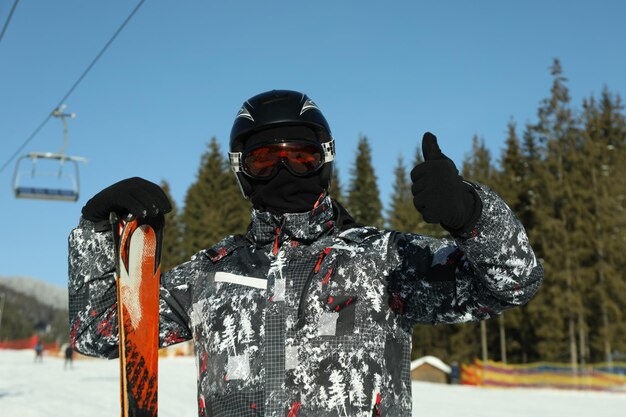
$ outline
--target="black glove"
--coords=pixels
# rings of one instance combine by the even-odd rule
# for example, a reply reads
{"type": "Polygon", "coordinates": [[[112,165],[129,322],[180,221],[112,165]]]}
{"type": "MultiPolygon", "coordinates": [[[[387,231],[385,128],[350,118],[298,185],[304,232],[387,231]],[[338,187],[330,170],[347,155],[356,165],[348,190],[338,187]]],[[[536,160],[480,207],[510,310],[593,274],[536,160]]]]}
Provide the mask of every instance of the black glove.
{"type": "Polygon", "coordinates": [[[121,219],[128,214],[132,214],[136,218],[160,218],[172,209],[171,205],[164,191],[158,185],[144,179],[137,177],[133,177],[118,182],[102,190],[89,200],[82,209],[82,214],[83,218],[95,222],[108,221],[110,213],[115,212],[121,219]]]}
{"type": "Polygon", "coordinates": [[[435,136],[427,131],[423,137],[422,147],[424,162],[416,166],[411,172],[413,201],[416,208],[422,215],[426,223],[439,223],[450,232],[460,234],[470,232],[480,216],[482,209],[482,204],[479,197],[469,184],[464,183],[453,161],[441,152],[435,136]]]}

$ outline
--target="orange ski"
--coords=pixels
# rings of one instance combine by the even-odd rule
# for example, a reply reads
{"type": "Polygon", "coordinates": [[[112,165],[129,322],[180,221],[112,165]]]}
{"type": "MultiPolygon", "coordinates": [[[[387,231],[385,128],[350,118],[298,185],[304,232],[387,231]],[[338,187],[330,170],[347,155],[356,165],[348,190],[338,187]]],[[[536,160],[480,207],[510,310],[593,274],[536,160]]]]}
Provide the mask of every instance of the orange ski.
{"type": "Polygon", "coordinates": [[[148,224],[132,219],[120,222],[113,213],[110,220],[113,226],[116,245],[117,292],[119,327],[119,338],[121,398],[121,417],[156,417],[158,405],[158,372],[160,259],[161,233],[148,224]]]}

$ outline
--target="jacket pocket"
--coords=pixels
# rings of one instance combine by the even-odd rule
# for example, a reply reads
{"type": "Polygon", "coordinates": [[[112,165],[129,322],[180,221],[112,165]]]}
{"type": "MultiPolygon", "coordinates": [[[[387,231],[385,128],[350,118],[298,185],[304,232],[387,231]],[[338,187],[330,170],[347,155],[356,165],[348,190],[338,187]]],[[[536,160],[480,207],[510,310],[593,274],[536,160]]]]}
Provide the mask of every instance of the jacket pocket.
{"type": "Polygon", "coordinates": [[[352,335],[354,331],[356,315],[356,309],[357,297],[349,295],[329,295],[324,297],[324,307],[319,319],[318,330],[320,336],[345,336],[352,335]]]}

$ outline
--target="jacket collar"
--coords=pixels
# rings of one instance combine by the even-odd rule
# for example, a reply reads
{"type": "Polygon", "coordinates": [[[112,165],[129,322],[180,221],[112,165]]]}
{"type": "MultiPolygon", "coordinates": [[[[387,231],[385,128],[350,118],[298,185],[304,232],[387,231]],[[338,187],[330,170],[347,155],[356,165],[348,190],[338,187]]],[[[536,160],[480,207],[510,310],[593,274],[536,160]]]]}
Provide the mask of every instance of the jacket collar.
{"type": "Polygon", "coordinates": [[[278,239],[280,243],[288,237],[297,240],[311,241],[317,238],[335,226],[331,199],[329,194],[321,197],[315,208],[309,212],[299,213],[288,213],[280,215],[260,211],[256,209],[252,209],[252,220],[247,233],[247,237],[258,245],[269,243],[278,239]]]}

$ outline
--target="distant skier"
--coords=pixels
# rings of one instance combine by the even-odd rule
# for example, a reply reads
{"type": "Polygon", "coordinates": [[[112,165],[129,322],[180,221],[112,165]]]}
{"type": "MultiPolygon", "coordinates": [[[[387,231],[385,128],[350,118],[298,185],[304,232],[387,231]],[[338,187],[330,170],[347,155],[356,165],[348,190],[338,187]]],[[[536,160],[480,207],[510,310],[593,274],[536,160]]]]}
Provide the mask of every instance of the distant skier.
{"type": "MultiPolygon", "coordinates": [[[[519,221],[499,196],[485,186],[462,180],[453,162],[441,152],[434,135],[426,133],[423,139],[424,162],[412,170],[414,204],[428,223],[440,223],[454,238],[442,239],[357,225],[345,209],[329,194],[335,148],[328,123],[315,103],[304,94],[292,91],[270,91],[248,99],[237,114],[231,133],[229,159],[244,196],[254,204],[247,235],[230,236],[161,276],[160,344],[164,346],[193,339],[198,367],[198,404],[200,416],[361,417],[381,416],[404,417],[411,415],[410,357],[412,328],[417,323],[456,323],[486,319],[529,301],[541,285],[543,273],[519,221]]],[[[126,214],[163,220],[171,206],[164,192],[155,184],[137,177],[118,182],[96,194],[83,208],[79,226],[70,234],[69,269],[70,316],[72,343],[80,353],[112,358],[117,355],[117,318],[112,235],[108,221],[111,210],[123,218],[126,214]]]]}
{"type": "Polygon", "coordinates": [[[35,354],[36,354],[35,358],[35,362],[40,362],[40,364],[43,360],[44,345],[43,344],[40,340],[38,340],[35,346],[35,354]]]}
{"type": "Polygon", "coordinates": [[[70,369],[74,368],[73,367],[73,352],[74,352],[72,347],[71,344],[68,344],[65,350],[65,355],[64,370],[69,364],[70,369]]]}

